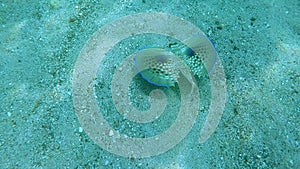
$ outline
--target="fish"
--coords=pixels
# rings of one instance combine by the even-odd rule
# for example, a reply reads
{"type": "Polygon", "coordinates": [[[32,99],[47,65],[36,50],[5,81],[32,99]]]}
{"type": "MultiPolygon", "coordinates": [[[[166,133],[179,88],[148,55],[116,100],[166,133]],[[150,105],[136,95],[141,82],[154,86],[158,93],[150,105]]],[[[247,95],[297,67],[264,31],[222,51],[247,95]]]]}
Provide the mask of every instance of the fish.
{"type": "Polygon", "coordinates": [[[136,70],[141,77],[148,82],[156,86],[170,87],[174,87],[178,80],[178,79],[182,74],[184,77],[187,72],[181,73],[181,68],[183,68],[179,60],[182,60],[190,69],[193,75],[200,77],[204,74],[203,73],[204,66],[209,75],[212,72],[218,56],[214,43],[207,36],[200,34],[202,35],[194,36],[183,41],[183,45],[179,45],[170,49],[166,49],[157,47],[152,47],[139,49],[135,54],[134,59],[134,65],[136,70]]]}
{"type": "Polygon", "coordinates": [[[135,54],[134,59],[134,65],[136,70],[140,75],[140,76],[148,82],[156,86],[160,86],[169,87],[175,86],[175,84],[177,81],[179,74],[179,73],[176,67],[176,63],[173,58],[176,57],[172,52],[165,50],[161,48],[145,48],[147,49],[140,50],[135,54]]]}

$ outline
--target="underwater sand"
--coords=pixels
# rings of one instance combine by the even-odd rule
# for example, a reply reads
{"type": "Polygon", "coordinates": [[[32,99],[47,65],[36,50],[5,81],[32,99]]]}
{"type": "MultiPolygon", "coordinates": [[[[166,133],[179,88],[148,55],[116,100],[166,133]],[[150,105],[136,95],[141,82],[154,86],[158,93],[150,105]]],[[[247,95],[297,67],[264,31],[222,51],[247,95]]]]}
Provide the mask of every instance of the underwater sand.
{"type": "MultiPolygon", "coordinates": [[[[187,0],[155,1],[146,0],[94,1],[73,1],[53,0],[41,2],[32,0],[15,2],[7,1],[0,1],[0,97],[1,101],[0,108],[0,168],[166,168],[174,169],[241,168],[299,168],[300,164],[300,65],[300,9],[299,0],[247,1],[227,0],[191,1],[187,0]],[[72,75],[75,62],[81,50],[91,35],[101,27],[120,17],[135,13],[152,11],[168,13],[183,18],[197,26],[214,41],[226,74],[228,98],[224,112],[216,132],[203,144],[198,143],[199,133],[206,116],[210,97],[208,79],[200,79],[201,108],[197,121],[189,134],[177,145],[165,153],[148,158],[125,158],[111,153],[101,148],[91,140],[81,127],[73,107],[72,92],[72,75]]],[[[137,44],[129,40],[123,42],[111,52],[99,69],[96,87],[98,102],[107,111],[103,113],[111,125],[131,136],[141,137],[150,136],[162,131],[170,126],[176,117],[179,105],[176,91],[167,91],[170,97],[168,109],[175,114],[166,114],[156,124],[158,128],[149,125],[133,124],[127,121],[117,124],[114,119],[121,119],[112,104],[110,92],[110,82],[114,70],[123,57],[133,52],[135,48],[151,42],[151,35],[137,44]]],[[[155,88],[137,76],[131,87],[133,95],[131,99],[134,105],[143,110],[148,108],[148,90],[155,88]],[[139,88],[142,83],[145,88],[139,88]]],[[[166,39],[162,39],[158,43],[164,44],[166,39]]]]}

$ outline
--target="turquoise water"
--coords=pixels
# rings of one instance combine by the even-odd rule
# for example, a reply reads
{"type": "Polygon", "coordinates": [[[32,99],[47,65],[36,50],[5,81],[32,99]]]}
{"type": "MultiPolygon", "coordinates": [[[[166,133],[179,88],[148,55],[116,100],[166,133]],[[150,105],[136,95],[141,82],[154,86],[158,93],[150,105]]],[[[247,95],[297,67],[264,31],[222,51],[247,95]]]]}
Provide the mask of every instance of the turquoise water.
{"type": "MultiPolygon", "coordinates": [[[[100,1],[65,1],[61,0],[33,1],[0,1],[0,88],[1,92],[0,117],[0,168],[170,168],[179,169],[224,168],[300,168],[300,151],[299,147],[300,135],[300,66],[300,47],[299,42],[300,27],[299,14],[300,4],[299,0],[247,1],[225,0],[193,1],[184,0],[158,1],[142,0],[100,1]],[[111,152],[100,146],[87,133],[74,108],[74,97],[72,84],[74,79],[73,72],[81,51],[95,32],[106,25],[122,17],[142,12],[163,12],[182,18],[201,29],[214,43],[226,75],[227,100],[222,117],[216,130],[205,143],[199,143],[199,134],[209,110],[211,95],[209,76],[204,72],[203,78],[196,78],[200,96],[199,114],[190,132],[176,145],[164,153],[145,158],[139,157],[124,157],[111,152]]],[[[159,134],[168,129],[175,121],[181,105],[179,89],[153,86],[136,75],[130,85],[130,102],[139,110],[149,110],[149,92],[155,89],[161,89],[167,97],[166,111],[152,123],[133,122],[119,114],[113,102],[111,91],[113,75],[123,59],[145,46],[167,46],[173,42],[172,38],[148,34],[134,36],[124,39],[109,51],[97,71],[97,77],[94,82],[97,102],[105,119],[117,131],[130,137],[144,138],[159,134]]],[[[109,136],[117,135],[108,131],[109,136]]]]}

